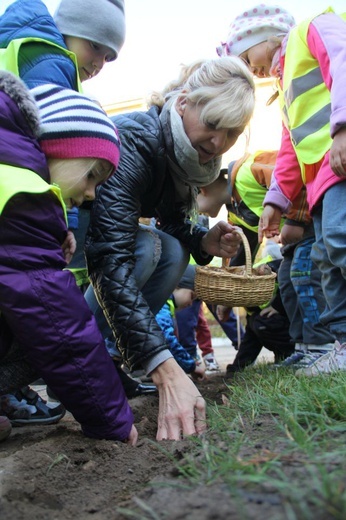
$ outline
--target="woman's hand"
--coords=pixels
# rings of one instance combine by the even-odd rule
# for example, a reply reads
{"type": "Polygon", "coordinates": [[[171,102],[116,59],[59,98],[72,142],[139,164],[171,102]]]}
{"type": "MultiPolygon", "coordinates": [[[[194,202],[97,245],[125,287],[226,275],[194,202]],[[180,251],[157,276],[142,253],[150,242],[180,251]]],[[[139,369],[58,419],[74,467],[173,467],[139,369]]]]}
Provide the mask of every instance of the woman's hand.
{"type": "Polygon", "coordinates": [[[239,232],[243,232],[239,228],[223,221],[220,221],[206,233],[202,239],[201,246],[204,251],[210,255],[227,258],[231,258],[235,256],[242,241],[239,232]]]}
{"type": "Polygon", "coordinates": [[[157,387],[159,392],[159,406],[157,440],[181,440],[182,436],[197,435],[203,433],[206,429],[206,405],[204,400],[192,381],[179,366],[173,358],[170,358],[157,367],[151,374],[154,383],[157,387]]]}

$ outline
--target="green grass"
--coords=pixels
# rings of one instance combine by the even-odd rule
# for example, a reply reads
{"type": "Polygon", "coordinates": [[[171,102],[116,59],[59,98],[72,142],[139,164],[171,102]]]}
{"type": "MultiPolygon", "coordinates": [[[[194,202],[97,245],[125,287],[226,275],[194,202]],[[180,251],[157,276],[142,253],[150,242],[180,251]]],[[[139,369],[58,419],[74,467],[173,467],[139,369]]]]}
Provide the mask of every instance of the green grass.
{"type": "MultiPolygon", "coordinates": [[[[221,404],[208,401],[208,430],[201,438],[192,438],[187,449],[179,452],[179,457],[161,445],[159,447],[175,465],[177,476],[174,482],[168,485],[175,500],[183,490],[199,489],[212,501],[214,489],[226,489],[233,512],[232,519],[249,520],[346,520],[346,372],[312,378],[296,378],[290,369],[275,370],[266,365],[259,365],[236,374],[235,378],[225,385],[221,404]],[[263,508],[256,504],[256,496],[262,502],[263,508]]],[[[150,520],[167,519],[164,512],[151,510],[147,504],[137,504],[138,511],[122,510],[124,517],[150,520]]],[[[217,500],[213,506],[217,512],[217,500]]]]}
{"type": "Polygon", "coordinates": [[[290,370],[272,370],[267,366],[250,369],[238,375],[232,383],[226,386],[222,406],[212,403],[208,404],[209,431],[203,438],[196,441],[195,451],[188,454],[179,466],[180,474],[194,484],[203,482],[207,486],[217,481],[225,482],[233,494],[245,487],[256,489],[260,486],[269,486],[279,494],[285,506],[288,518],[296,519],[327,518],[342,520],[346,519],[346,372],[341,372],[332,376],[323,376],[316,378],[296,378],[290,370]]]}

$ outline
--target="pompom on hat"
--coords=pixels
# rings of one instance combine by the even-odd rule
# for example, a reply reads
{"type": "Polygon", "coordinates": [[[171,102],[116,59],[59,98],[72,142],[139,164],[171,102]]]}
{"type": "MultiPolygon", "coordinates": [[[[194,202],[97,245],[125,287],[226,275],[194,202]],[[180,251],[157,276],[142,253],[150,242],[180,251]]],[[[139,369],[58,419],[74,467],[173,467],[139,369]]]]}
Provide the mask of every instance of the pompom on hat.
{"type": "Polygon", "coordinates": [[[267,40],[273,36],[285,35],[296,25],[295,20],[290,13],[279,5],[266,5],[261,3],[245,11],[234,19],[230,26],[226,42],[224,42],[216,49],[219,56],[225,56],[230,55],[239,56],[250,48],[267,40]]]}
{"type": "Polygon", "coordinates": [[[95,102],[75,91],[55,85],[42,85],[32,89],[31,92],[39,109],[40,123],[38,137],[42,150],[48,158],[65,159],[87,158],[104,159],[110,162],[116,170],[120,157],[120,142],[116,128],[108,116],[95,102]]]}
{"type": "Polygon", "coordinates": [[[61,0],[61,1],[53,16],[55,22],[60,32],[64,35],[81,38],[109,47],[114,53],[114,59],[117,57],[125,41],[125,23],[124,0],[61,0]]]}

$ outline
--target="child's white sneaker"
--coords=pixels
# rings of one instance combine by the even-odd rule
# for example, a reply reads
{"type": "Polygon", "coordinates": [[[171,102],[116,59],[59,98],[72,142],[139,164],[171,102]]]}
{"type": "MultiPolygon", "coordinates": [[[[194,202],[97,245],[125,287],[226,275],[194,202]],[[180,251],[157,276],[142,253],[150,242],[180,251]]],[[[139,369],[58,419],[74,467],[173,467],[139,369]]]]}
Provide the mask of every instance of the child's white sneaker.
{"type": "Polygon", "coordinates": [[[203,360],[206,367],[206,372],[219,372],[220,370],[220,368],[213,354],[211,353],[210,353],[203,356],[203,360]]]}
{"type": "Polygon", "coordinates": [[[305,368],[301,368],[295,372],[295,376],[317,376],[323,374],[329,374],[334,373],[340,370],[346,370],[346,343],[340,344],[337,340],[335,343],[334,349],[322,356],[318,359],[311,365],[305,368]]]}

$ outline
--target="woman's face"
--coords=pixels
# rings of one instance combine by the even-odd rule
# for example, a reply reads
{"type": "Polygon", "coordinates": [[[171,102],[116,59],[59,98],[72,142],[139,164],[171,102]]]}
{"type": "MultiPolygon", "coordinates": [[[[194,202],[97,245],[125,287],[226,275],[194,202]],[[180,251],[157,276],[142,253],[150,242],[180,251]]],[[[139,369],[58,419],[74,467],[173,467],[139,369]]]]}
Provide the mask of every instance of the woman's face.
{"type": "Polygon", "coordinates": [[[61,191],[63,199],[66,205],[67,209],[80,206],[85,201],[91,201],[95,199],[95,190],[98,185],[106,181],[109,176],[111,169],[111,164],[106,160],[101,160],[82,158],[74,160],[57,160],[49,161],[49,167],[51,175],[51,182],[57,184],[61,191]]]}
{"type": "Polygon", "coordinates": [[[243,132],[244,128],[226,129],[217,129],[212,125],[208,125],[201,122],[200,115],[203,107],[195,105],[187,100],[185,96],[180,96],[177,101],[176,105],[176,109],[182,119],[185,132],[193,147],[198,153],[200,164],[205,164],[211,160],[222,155],[230,149],[236,142],[239,136],[243,132]]]}
{"type": "Polygon", "coordinates": [[[271,60],[268,55],[268,45],[267,41],[266,41],[252,47],[240,55],[240,56],[247,64],[254,75],[260,78],[270,77],[270,70],[272,65],[271,60]]]}

